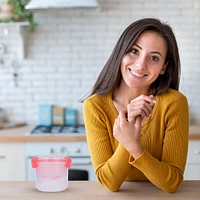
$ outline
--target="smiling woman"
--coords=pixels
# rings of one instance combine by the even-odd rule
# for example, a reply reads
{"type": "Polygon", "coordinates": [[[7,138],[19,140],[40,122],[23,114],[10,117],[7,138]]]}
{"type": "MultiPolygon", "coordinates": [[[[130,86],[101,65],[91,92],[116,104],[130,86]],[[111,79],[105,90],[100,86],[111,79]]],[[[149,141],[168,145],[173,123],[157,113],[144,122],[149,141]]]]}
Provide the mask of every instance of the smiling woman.
{"type": "Polygon", "coordinates": [[[87,140],[96,175],[100,183],[108,189],[112,191],[118,191],[122,183],[126,180],[132,180],[149,181],[166,192],[175,192],[183,180],[183,176],[185,168],[188,146],[189,118],[187,98],[178,91],[180,74],[180,63],[177,43],[171,27],[157,19],[151,18],[145,18],[137,21],[129,25],[121,35],[110,57],[101,72],[97,80],[89,97],[84,100],[84,118],[86,130],[87,140]]]}

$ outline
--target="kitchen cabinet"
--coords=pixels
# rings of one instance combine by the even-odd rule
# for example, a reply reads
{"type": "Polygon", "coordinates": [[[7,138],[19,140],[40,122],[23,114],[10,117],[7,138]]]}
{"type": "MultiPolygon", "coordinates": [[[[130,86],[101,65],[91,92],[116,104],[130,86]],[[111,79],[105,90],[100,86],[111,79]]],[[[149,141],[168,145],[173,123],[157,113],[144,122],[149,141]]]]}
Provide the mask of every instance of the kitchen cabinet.
{"type": "Polygon", "coordinates": [[[24,181],[25,179],[25,166],[24,147],[24,143],[19,142],[15,143],[16,142],[12,142],[10,143],[0,143],[0,181],[24,181]]]}
{"type": "Polygon", "coordinates": [[[184,179],[187,180],[200,180],[200,140],[190,140],[189,142],[188,155],[186,167],[185,172],[184,179]]]}

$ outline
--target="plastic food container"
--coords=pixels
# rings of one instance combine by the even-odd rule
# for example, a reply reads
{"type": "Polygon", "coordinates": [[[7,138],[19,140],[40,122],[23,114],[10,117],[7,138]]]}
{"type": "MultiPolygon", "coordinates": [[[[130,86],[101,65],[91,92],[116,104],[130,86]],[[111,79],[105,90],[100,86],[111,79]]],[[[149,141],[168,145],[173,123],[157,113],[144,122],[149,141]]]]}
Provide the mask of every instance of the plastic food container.
{"type": "Polygon", "coordinates": [[[31,163],[32,161],[32,168],[35,168],[35,187],[39,190],[45,192],[57,192],[65,190],[68,186],[68,170],[71,166],[71,158],[67,157],[62,157],[56,156],[58,157],[48,156],[43,156],[39,157],[40,156],[32,158],[31,163]]]}

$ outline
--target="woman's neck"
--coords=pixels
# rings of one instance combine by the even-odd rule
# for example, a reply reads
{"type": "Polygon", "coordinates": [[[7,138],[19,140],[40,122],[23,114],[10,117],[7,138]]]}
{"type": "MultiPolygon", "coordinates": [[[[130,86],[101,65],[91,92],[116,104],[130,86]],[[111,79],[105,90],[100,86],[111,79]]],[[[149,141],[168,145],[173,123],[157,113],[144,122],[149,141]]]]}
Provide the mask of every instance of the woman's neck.
{"type": "Polygon", "coordinates": [[[122,81],[120,85],[113,93],[113,101],[121,105],[122,106],[126,107],[130,102],[132,100],[136,98],[141,95],[150,95],[148,91],[148,88],[144,88],[140,89],[132,88],[129,87],[122,81]]]}

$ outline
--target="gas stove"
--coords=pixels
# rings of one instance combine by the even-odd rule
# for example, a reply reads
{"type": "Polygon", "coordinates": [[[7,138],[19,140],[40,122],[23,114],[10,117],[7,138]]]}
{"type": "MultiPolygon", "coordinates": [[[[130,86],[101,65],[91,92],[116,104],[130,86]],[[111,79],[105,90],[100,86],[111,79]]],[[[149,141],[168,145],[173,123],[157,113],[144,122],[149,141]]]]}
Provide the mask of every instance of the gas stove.
{"type": "Polygon", "coordinates": [[[39,125],[35,127],[29,132],[28,131],[28,135],[85,135],[85,126],[83,125],[72,126],[62,125],[55,125],[47,126],[39,125]]]}

